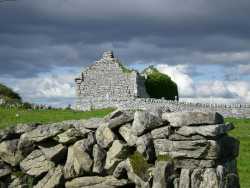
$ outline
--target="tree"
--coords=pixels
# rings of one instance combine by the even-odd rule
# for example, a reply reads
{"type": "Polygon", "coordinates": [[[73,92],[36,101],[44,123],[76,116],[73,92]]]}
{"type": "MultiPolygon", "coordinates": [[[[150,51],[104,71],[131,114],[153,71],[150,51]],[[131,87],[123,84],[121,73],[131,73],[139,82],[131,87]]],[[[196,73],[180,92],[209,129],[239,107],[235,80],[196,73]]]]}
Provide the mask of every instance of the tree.
{"type": "Polygon", "coordinates": [[[149,94],[151,98],[156,98],[158,99],[163,98],[169,100],[178,100],[178,89],[177,84],[173,81],[171,79],[168,75],[161,73],[155,68],[151,66],[150,67],[144,70],[142,74],[146,75],[146,79],[145,84],[147,93],[149,94]]]}

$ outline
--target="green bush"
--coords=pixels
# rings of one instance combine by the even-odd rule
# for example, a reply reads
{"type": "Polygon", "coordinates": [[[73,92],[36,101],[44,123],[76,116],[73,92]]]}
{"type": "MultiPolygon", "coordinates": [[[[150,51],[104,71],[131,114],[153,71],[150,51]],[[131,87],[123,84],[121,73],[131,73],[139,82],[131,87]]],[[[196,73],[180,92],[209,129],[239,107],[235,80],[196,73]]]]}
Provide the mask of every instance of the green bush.
{"type": "Polygon", "coordinates": [[[149,71],[146,71],[147,78],[146,79],[145,84],[147,93],[149,94],[151,98],[156,98],[158,99],[163,98],[169,100],[173,100],[177,99],[178,101],[178,89],[176,83],[173,81],[171,79],[168,75],[161,73],[156,69],[153,67],[148,68],[149,71]]]}
{"type": "Polygon", "coordinates": [[[0,84],[0,96],[5,97],[3,98],[7,99],[11,100],[12,99],[20,102],[21,100],[21,98],[19,94],[13,91],[13,90],[6,86],[2,84],[0,84]]]}

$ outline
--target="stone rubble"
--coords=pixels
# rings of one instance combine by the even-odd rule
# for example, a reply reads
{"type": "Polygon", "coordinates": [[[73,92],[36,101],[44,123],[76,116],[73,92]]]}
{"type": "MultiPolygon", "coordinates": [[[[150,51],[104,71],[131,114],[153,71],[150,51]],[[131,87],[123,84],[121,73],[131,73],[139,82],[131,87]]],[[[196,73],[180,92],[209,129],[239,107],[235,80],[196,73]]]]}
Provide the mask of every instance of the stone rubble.
{"type": "Polygon", "coordinates": [[[103,118],[95,118],[88,120],[74,120],[44,125],[27,126],[2,130],[7,136],[1,133],[0,148],[0,187],[27,187],[31,181],[34,188],[54,188],[58,187],[75,188],[114,188],[118,187],[155,188],[169,187],[180,188],[240,188],[237,170],[237,163],[236,158],[239,153],[239,141],[226,134],[235,127],[229,123],[225,123],[223,118],[219,113],[191,112],[186,113],[166,112],[151,110],[140,111],[117,110],[103,118]]]}

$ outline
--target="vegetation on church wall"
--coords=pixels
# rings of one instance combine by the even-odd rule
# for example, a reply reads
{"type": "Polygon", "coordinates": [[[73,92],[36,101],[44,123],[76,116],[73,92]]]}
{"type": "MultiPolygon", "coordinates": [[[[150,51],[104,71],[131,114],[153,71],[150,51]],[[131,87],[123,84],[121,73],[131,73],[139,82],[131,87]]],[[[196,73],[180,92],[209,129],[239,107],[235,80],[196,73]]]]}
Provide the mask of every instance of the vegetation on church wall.
{"type": "Polygon", "coordinates": [[[149,94],[151,98],[156,98],[158,99],[163,98],[169,100],[173,100],[177,99],[178,101],[178,89],[177,84],[173,81],[171,79],[168,75],[161,73],[155,68],[151,66],[144,71],[144,74],[147,74],[145,84],[147,93],[149,94]]]}

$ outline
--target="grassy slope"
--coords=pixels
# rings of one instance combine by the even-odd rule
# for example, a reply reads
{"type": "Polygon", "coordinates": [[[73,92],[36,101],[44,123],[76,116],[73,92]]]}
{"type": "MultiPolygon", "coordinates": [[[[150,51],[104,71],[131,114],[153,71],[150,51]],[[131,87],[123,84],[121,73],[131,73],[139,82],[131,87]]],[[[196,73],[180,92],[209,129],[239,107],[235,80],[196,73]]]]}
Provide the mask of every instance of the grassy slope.
{"type": "Polygon", "coordinates": [[[235,129],[229,133],[231,134],[231,135],[240,140],[240,154],[237,161],[238,163],[238,170],[240,177],[241,188],[246,188],[250,187],[250,162],[250,119],[237,119],[229,118],[225,120],[229,122],[233,122],[235,126],[235,129]]]}
{"type": "Polygon", "coordinates": [[[0,128],[4,128],[10,125],[14,125],[18,123],[48,123],[61,121],[65,120],[80,119],[87,119],[93,117],[102,117],[114,110],[108,109],[98,110],[87,112],[75,112],[71,110],[31,110],[13,109],[9,109],[1,108],[0,106],[0,128]],[[15,115],[18,114],[18,116],[15,115]]]}

